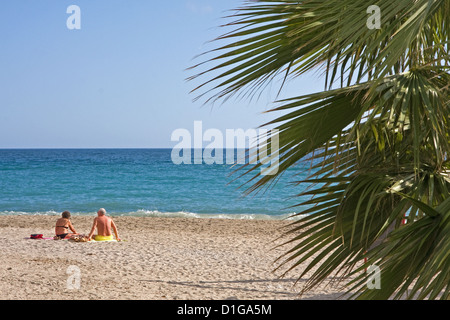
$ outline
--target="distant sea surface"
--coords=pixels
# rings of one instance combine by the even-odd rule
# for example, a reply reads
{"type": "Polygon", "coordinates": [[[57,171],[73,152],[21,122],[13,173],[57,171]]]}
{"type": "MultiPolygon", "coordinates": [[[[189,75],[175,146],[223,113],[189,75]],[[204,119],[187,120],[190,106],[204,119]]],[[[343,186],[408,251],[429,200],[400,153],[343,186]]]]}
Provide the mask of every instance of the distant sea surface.
{"type": "Polygon", "coordinates": [[[238,178],[242,172],[231,174],[237,168],[226,164],[173,164],[171,157],[171,149],[1,149],[0,154],[0,215],[56,215],[68,209],[73,215],[92,215],[100,208],[105,208],[110,216],[133,216],[215,218],[252,219],[285,219],[298,210],[290,207],[304,200],[293,196],[303,191],[303,187],[292,185],[293,181],[305,176],[293,177],[308,168],[292,169],[274,185],[264,192],[244,196],[245,186],[238,188],[254,175],[238,178]]]}

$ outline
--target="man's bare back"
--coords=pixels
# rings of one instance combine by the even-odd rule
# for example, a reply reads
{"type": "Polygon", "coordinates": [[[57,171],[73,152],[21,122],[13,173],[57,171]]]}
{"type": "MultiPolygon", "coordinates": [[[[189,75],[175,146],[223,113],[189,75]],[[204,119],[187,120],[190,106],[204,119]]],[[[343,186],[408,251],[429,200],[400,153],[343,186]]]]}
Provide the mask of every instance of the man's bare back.
{"type": "Polygon", "coordinates": [[[112,239],[112,235],[111,228],[112,228],[116,236],[116,240],[120,241],[120,239],[118,233],[117,228],[114,222],[110,217],[106,216],[106,211],[102,208],[97,212],[98,216],[94,219],[94,222],[91,231],[89,235],[89,240],[92,240],[92,236],[97,228],[97,236],[104,237],[111,237],[112,239]]]}
{"type": "Polygon", "coordinates": [[[97,234],[103,236],[108,236],[112,235],[111,230],[111,218],[110,218],[106,216],[101,216],[94,219],[97,220],[93,223],[96,223],[97,229],[97,234]]]}

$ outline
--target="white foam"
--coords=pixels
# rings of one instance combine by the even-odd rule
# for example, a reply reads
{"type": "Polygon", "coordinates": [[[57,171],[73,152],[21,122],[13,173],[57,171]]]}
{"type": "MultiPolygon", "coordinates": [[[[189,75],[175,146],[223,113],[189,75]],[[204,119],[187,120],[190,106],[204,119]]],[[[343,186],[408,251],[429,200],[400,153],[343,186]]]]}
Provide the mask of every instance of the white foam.
{"type": "MultiPolygon", "coordinates": [[[[133,212],[109,212],[108,214],[112,216],[150,217],[167,218],[182,218],[205,219],[225,219],[248,220],[298,220],[303,216],[292,216],[296,213],[293,213],[274,215],[265,214],[243,213],[230,214],[226,213],[214,213],[210,214],[204,213],[195,213],[186,211],[168,212],[161,212],[157,210],[149,210],[141,209],[133,212]]],[[[26,215],[33,216],[37,215],[54,216],[62,214],[53,210],[48,211],[42,212],[4,211],[0,212],[0,216],[21,216],[26,215]]],[[[95,215],[95,212],[71,212],[71,216],[86,216],[95,215]]]]}
{"type": "Polygon", "coordinates": [[[33,212],[15,211],[2,211],[0,212],[0,216],[11,216],[18,215],[16,216],[23,215],[27,215],[31,216],[38,215],[49,215],[47,216],[60,215],[61,213],[62,212],[57,212],[53,210],[49,210],[51,211],[39,212],[33,212]]]}

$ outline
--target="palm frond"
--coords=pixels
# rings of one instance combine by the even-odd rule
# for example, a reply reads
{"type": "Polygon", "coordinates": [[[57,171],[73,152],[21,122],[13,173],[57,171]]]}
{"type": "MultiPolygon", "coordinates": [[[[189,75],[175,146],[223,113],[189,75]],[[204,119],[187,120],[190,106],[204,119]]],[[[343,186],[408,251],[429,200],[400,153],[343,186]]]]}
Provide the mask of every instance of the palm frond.
{"type": "Polygon", "coordinates": [[[277,133],[261,145],[279,156],[278,169],[274,175],[260,175],[261,163],[243,165],[241,175],[250,175],[248,193],[255,192],[273,183],[290,168],[303,161],[309,161],[312,174],[296,183],[309,185],[308,190],[296,196],[309,198],[295,206],[301,218],[293,222],[283,245],[291,247],[278,261],[285,274],[297,270],[307,260],[312,261],[300,272],[299,279],[312,272],[303,290],[307,290],[328,279],[345,280],[354,277],[347,287],[359,298],[449,298],[449,253],[450,204],[448,196],[450,189],[450,112],[450,56],[448,50],[450,30],[450,2],[443,0],[377,0],[370,4],[381,8],[381,28],[372,30],[366,27],[368,3],[362,0],[252,1],[240,9],[229,26],[235,29],[217,40],[230,42],[209,52],[213,57],[193,67],[198,73],[189,79],[210,78],[193,90],[208,101],[229,98],[234,95],[252,95],[279,76],[283,83],[312,71],[320,70],[325,74],[324,91],[281,100],[271,112],[282,114],[262,127],[274,126],[277,133]],[[382,272],[382,289],[370,291],[366,285],[368,275],[362,272],[369,264],[377,264],[382,272]],[[279,145],[271,146],[272,139],[278,139],[279,145]],[[341,86],[333,88],[337,80],[341,86]]]}

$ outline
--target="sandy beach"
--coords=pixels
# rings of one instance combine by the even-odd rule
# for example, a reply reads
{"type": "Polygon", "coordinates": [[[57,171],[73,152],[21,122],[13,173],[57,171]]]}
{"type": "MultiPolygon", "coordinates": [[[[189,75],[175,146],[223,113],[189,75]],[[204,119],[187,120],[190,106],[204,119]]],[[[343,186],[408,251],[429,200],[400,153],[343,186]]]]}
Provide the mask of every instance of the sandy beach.
{"type": "MultiPolygon", "coordinates": [[[[289,222],[284,221],[212,219],[118,217],[114,219],[119,229],[120,237],[127,241],[80,243],[63,240],[34,240],[26,239],[30,234],[41,233],[46,237],[54,236],[54,224],[59,216],[0,216],[0,237],[2,244],[0,256],[0,300],[64,300],[68,299],[85,300],[123,299],[144,300],[220,300],[225,299],[254,300],[286,300],[299,299],[302,281],[295,284],[296,272],[280,279],[281,272],[272,272],[276,266],[275,261],[286,248],[273,248],[279,241],[275,241],[289,222]],[[68,288],[71,266],[80,272],[79,288],[68,288]]],[[[331,300],[339,299],[341,292],[336,288],[325,284],[303,295],[300,299],[331,300]]],[[[89,233],[93,217],[73,216],[72,222],[78,233],[89,233]]]]}

